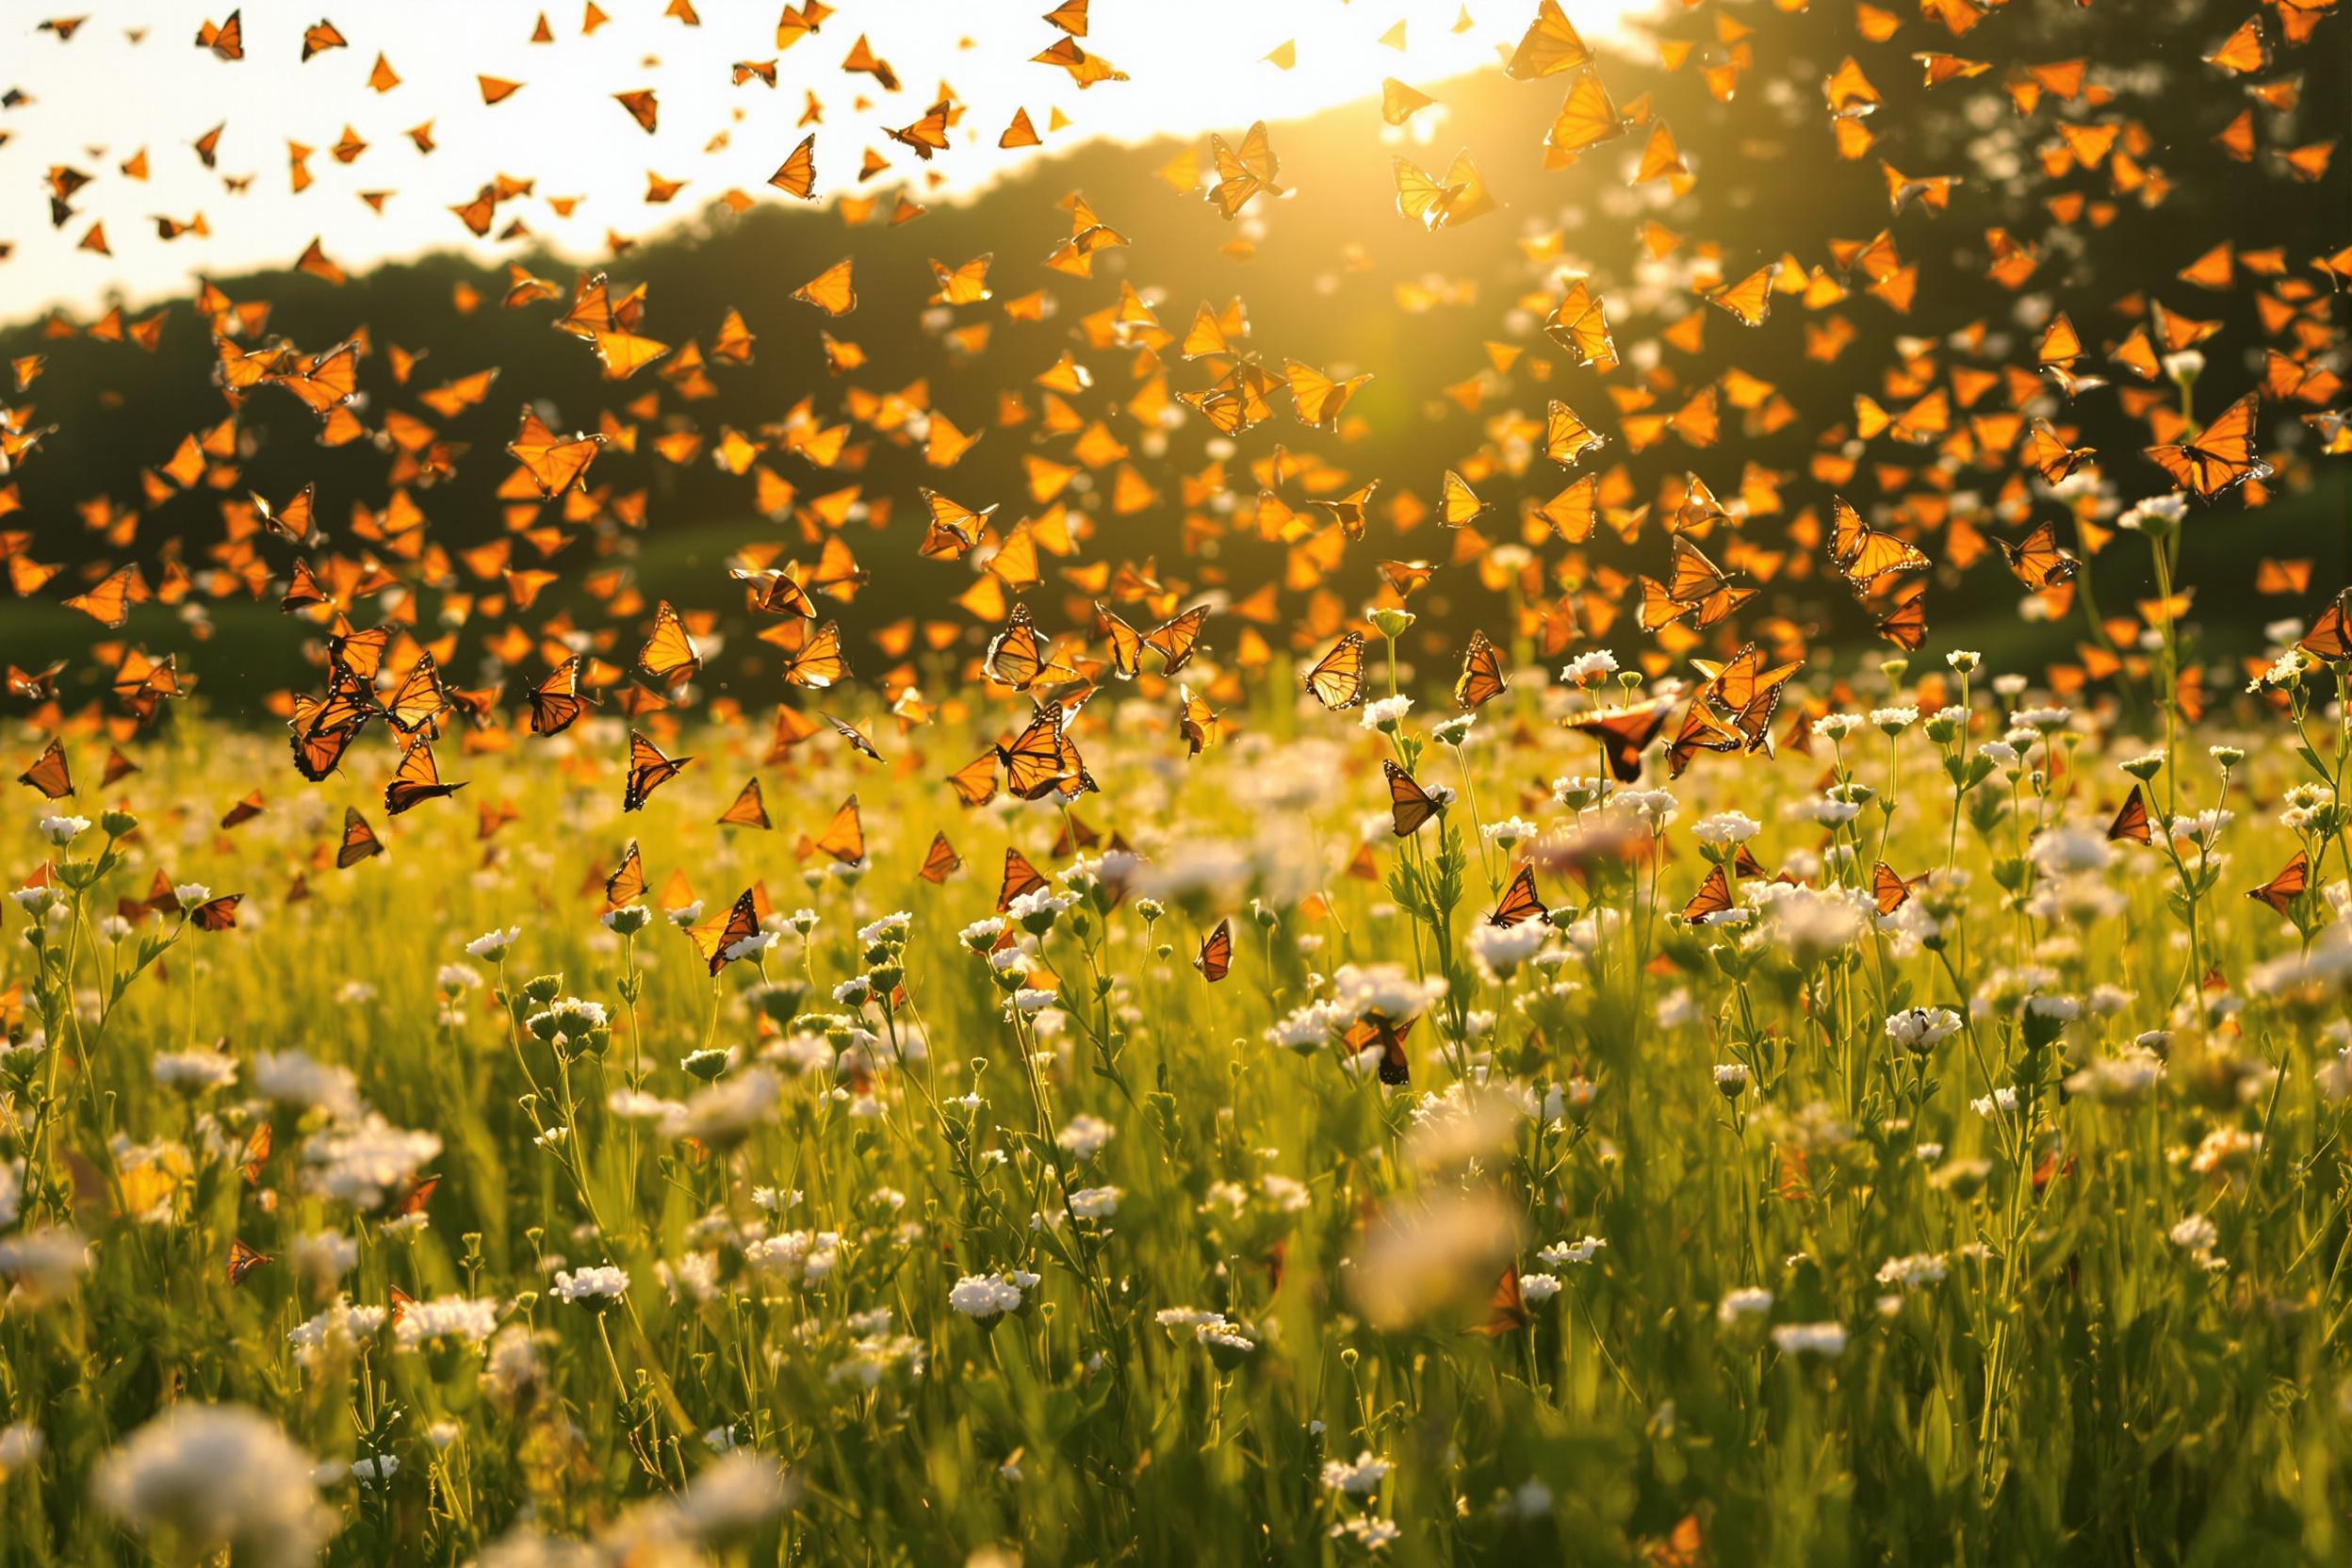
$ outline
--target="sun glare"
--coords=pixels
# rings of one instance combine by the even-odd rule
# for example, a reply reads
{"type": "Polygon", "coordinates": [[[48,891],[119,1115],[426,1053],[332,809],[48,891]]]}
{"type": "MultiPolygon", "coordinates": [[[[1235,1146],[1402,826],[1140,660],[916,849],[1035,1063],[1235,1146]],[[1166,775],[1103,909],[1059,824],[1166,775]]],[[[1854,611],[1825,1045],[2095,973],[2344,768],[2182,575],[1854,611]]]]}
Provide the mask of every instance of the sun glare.
{"type": "MultiPolygon", "coordinates": [[[[0,237],[15,245],[6,276],[11,316],[122,294],[135,303],[183,290],[194,277],[286,265],[314,237],[346,270],[449,248],[493,259],[532,237],[584,262],[690,219],[732,193],[781,203],[766,182],[804,136],[816,134],[816,196],[907,188],[917,201],[952,200],[1086,141],[1239,130],[1379,94],[1385,77],[1423,86],[1493,65],[1525,23],[1518,8],[1404,0],[1380,8],[1337,0],[1272,8],[1234,0],[1101,8],[1086,48],[1131,76],[1081,90],[1054,65],[1004,58],[1012,32],[1046,46],[1058,34],[1037,20],[1036,0],[981,5],[932,0],[842,8],[783,48],[770,22],[718,12],[691,26],[648,6],[615,14],[585,34],[572,0],[546,13],[553,43],[534,42],[531,14],[513,6],[427,0],[345,16],[348,44],[302,59],[302,35],[318,18],[286,0],[250,0],[240,10],[248,55],[232,65],[190,48],[187,6],[135,0],[92,17],[68,46],[15,7],[4,33],[31,95],[7,116],[0,179],[30,192],[60,167],[90,176],[62,224],[43,223],[27,201],[0,237]],[[944,92],[960,110],[946,153],[922,162],[875,128],[914,121],[944,92]],[[455,215],[487,182],[528,174],[534,190],[478,237],[455,215]],[[899,91],[840,69],[861,36],[896,74],[899,91]],[[1037,147],[999,149],[1018,110],[1037,128],[1037,147]],[[649,130],[617,100],[650,91],[649,130]],[[775,87],[740,65],[774,62],[775,87]]],[[[1593,40],[1609,42],[1626,7],[1579,7],[1593,40]]],[[[1443,125],[1443,105],[1412,127],[1425,140],[1443,125]]]]}

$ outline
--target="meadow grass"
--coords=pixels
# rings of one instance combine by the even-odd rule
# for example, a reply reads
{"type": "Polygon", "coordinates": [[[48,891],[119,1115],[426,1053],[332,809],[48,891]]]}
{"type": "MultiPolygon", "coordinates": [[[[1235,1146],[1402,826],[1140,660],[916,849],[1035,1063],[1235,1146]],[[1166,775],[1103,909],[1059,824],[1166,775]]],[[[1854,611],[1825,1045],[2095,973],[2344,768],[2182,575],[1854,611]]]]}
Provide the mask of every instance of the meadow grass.
{"type": "Polygon", "coordinates": [[[990,736],[945,727],[883,736],[880,765],[825,741],[763,765],[764,735],[688,730],[694,765],[633,816],[620,812],[621,727],[607,718],[510,753],[443,759],[466,791],[386,823],[374,754],[317,791],[282,785],[285,741],[185,716],[133,750],[140,771],[68,801],[12,796],[11,885],[46,859],[54,885],[8,905],[5,979],[23,1001],[0,1105],[0,1560],[285,1562],[747,1562],[2337,1561],[2347,1485],[2344,890],[2341,736],[2319,691],[2294,694],[2305,738],[2254,699],[2191,730],[2082,714],[1938,667],[1923,718],[1900,680],[1838,694],[1806,755],[1701,760],[1671,791],[1598,780],[1593,747],[1552,720],[1614,689],[1513,694],[1449,745],[1426,710],[1378,727],[1312,708],[1261,711],[1189,763],[1123,712],[1077,730],[1101,794],[956,811],[939,778],[990,736]],[[662,905],[690,896],[710,922],[757,881],[776,939],[710,972],[662,905]],[[1410,839],[1393,833],[1381,757],[1453,798],[1410,839]],[[1500,933],[1485,917],[1517,862],[1533,864],[1550,920],[1500,933]],[[149,902],[159,871],[186,903],[242,890],[237,927],[207,933],[149,902]],[[856,793],[869,855],[850,868],[807,844],[856,793]],[[637,841],[650,907],[607,919],[603,880],[637,841]],[[2244,896],[2301,849],[2313,888],[2278,913],[2244,896]],[[756,772],[776,830],[723,830],[711,821],[756,772]],[[389,855],[335,869],[346,803],[384,836],[389,855]],[[2110,819],[2143,774],[2155,843],[2111,841],[2110,819]],[[267,1423],[208,1431],[152,1420],[204,1405],[251,1408],[267,1423]],[[1008,847],[1053,880],[998,916],[1008,847]],[[1737,912],[1699,926],[1680,914],[1716,867],[1737,912]],[[965,863],[941,886],[914,875],[939,828],[965,863]],[[1232,972],[1212,985],[1191,960],[1230,917],[1232,972]],[[1878,862],[1919,881],[1889,915],[1871,890],[1878,862]],[[1383,1083],[1384,1035],[1406,1021],[1407,1085],[1383,1083]],[[258,781],[268,809],[230,830],[218,819],[258,781]],[[62,845],[34,825],[71,810],[93,821],[62,845]]]}

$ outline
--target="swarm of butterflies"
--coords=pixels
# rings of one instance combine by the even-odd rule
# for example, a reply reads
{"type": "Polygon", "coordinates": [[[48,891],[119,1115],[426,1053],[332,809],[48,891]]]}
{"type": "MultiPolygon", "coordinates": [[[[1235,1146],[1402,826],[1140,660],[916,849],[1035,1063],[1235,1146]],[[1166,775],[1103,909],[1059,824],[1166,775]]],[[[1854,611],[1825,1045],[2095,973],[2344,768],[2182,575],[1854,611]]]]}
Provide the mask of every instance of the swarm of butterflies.
{"type": "MultiPolygon", "coordinates": [[[[1577,710],[1566,721],[1625,783],[1716,756],[1769,755],[1804,729],[1806,626],[1753,611],[1761,591],[1816,577],[1843,586],[1895,649],[1925,645],[1929,582],[1995,555],[2050,621],[2071,614],[2079,572],[2115,533],[2073,410],[2109,397],[2148,433],[2110,493],[2182,497],[2197,514],[2261,505],[2352,445],[2338,370],[2352,233],[2296,249],[2180,233],[2180,289],[2251,297],[2260,343],[2148,295],[2118,303],[2125,330],[2104,341],[2073,321],[2092,302],[2065,297],[2021,339],[1985,320],[1904,335],[1950,259],[1911,240],[1975,175],[1900,172],[1882,133],[1890,71],[1940,93],[1990,75],[2035,144],[2040,237],[1997,226],[1968,263],[2016,294],[2130,209],[2175,202],[2159,135],[2094,59],[1996,59],[2007,0],[1919,0],[1918,14],[1852,3],[1854,52],[1810,84],[1828,155],[1883,169],[1887,223],[1874,236],[1733,269],[1723,245],[1667,226],[1703,177],[1650,91],[1625,100],[1560,0],[1487,0],[1525,17],[1496,65],[1510,90],[1560,95],[1541,146],[1479,149],[1589,192],[1624,178],[1642,201],[1639,254],[1688,284],[1672,310],[1574,262],[1578,236],[1530,218],[1516,246],[1536,283],[1495,306],[1465,278],[1398,288],[1399,312],[1482,311],[1484,365],[1436,400],[1476,414],[1499,391],[1541,387],[1544,412],[1488,415],[1477,444],[1438,474],[1364,473],[1382,433],[1358,401],[1373,375],[1262,348],[1243,299],[1173,307],[1124,235],[1078,191],[1035,263],[1045,283],[1000,298],[1004,260],[929,261],[930,293],[861,302],[851,259],[817,269],[775,303],[823,321],[824,375],[776,420],[708,432],[687,416],[757,350],[743,307],[726,308],[708,343],[654,336],[648,290],[590,270],[566,285],[510,263],[501,289],[462,286],[453,308],[543,312],[625,400],[575,432],[545,402],[521,400],[497,492],[504,532],[477,546],[442,544],[427,509],[434,488],[482,457],[450,431],[492,397],[495,366],[426,386],[393,321],[305,346],[270,332],[271,303],[204,284],[189,305],[46,322],[45,336],[154,348],[190,315],[207,335],[222,415],[139,473],[139,504],[43,493],[41,459],[61,442],[112,437],[40,422],[41,353],[12,363],[16,406],[0,406],[0,561],[18,597],[55,596],[90,621],[112,707],[69,714],[50,668],[8,670],[8,690],[54,738],[23,781],[54,799],[75,791],[61,737],[95,729],[112,742],[102,788],[135,765],[119,748],[196,686],[196,675],[122,634],[139,607],[242,595],[277,599],[316,678],[273,697],[301,778],[326,780],[373,730],[390,746],[385,818],[456,793],[442,760],[544,743],[606,705],[629,721],[616,789],[633,813],[680,773],[684,711],[741,722],[740,704],[697,687],[726,607],[747,619],[782,686],[769,762],[826,737],[872,760],[920,732],[951,720],[997,736],[939,784],[958,805],[1075,798],[1097,788],[1081,747],[1105,735],[1087,710],[1107,683],[1166,704],[1168,734],[1193,757],[1229,737],[1258,677],[1295,658],[1305,694],[1333,714],[1365,702],[1372,611],[1407,608],[1435,580],[1501,602],[1498,636],[1468,629],[1450,698],[1467,713],[1625,621],[1645,635],[1642,675],[1692,674],[1675,692],[1577,710]],[[711,573],[709,605],[647,604],[619,549],[571,580],[595,608],[532,617],[571,546],[657,527],[651,463],[715,465],[779,531],[711,573]],[[989,408],[963,388],[874,386],[849,322],[860,309],[910,312],[969,364],[988,354],[992,303],[1008,323],[1074,317],[1058,354],[988,368],[989,408]],[[1672,368],[1714,331],[1756,331],[1794,306],[1808,362],[1832,366],[1879,332],[1893,359],[1849,408],[1799,410],[1781,387],[1740,368],[1688,382],[1672,368]],[[239,482],[264,424],[291,399],[324,447],[381,452],[382,492],[350,497],[338,544],[318,485],[265,497],[239,482]],[[874,629],[866,676],[834,611],[872,582],[881,570],[960,572],[959,620],[906,618],[874,629]],[[138,553],[142,517],[190,493],[212,498],[223,528],[197,561],[179,536],[138,553]],[[943,489],[984,434],[1021,445],[1021,490],[1010,501],[943,489]],[[1722,452],[1808,420],[1821,432],[1803,477],[1722,452]],[[39,519],[70,503],[116,557],[64,567],[39,519]],[[917,451],[937,482],[892,495],[858,478],[876,445],[917,451]],[[1221,562],[1239,540],[1280,551],[1281,573],[1252,585],[1221,562]],[[1610,450],[1681,454],[1647,498],[1610,450]],[[926,697],[919,660],[956,672],[956,691],[926,697]],[[1622,573],[1592,547],[1613,537],[1649,566],[1622,573]],[[1665,317],[1655,336],[1618,350],[1630,322],[1665,317]],[[1369,601],[1342,585],[1371,556],[1369,601]],[[1433,560],[1400,543],[1427,526],[1433,560]]],[[[915,196],[980,132],[954,88],[910,93],[849,6],[785,5],[773,27],[669,0],[666,21],[743,33],[728,90],[761,93],[854,32],[762,193],[728,192],[725,205],[816,202],[837,144],[876,131],[840,218],[895,229],[923,215],[915,196]],[[870,185],[909,155],[915,177],[870,185]]],[[[2328,181],[2333,139],[2299,140],[2304,50],[2327,47],[2336,0],[2269,0],[2217,25],[2192,101],[2221,100],[2213,143],[2286,192],[2328,181]]],[[[1183,147],[1131,201],[1197,202],[1231,227],[1225,255],[1246,267],[1296,184],[1264,122],[1183,147]]],[[[1658,67],[1733,116],[1780,67],[1763,8],[1699,5],[1657,23],[1658,67]]],[[[977,57],[1017,88],[1114,93],[1132,76],[1090,51],[1090,0],[1069,0],[977,57]]],[[[1438,172],[1387,153],[1394,212],[1365,215],[1433,245],[1508,206],[1465,149],[1438,172]]],[[[329,22],[279,37],[231,12],[188,38],[138,41],[235,64],[264,49],[321,60],[371,42],[329,22]]],[[[2190,587],[2104,618],[2051,687],[2149,672],[2136,639],[2188,613],[2190,587]]],[[[449,218],[470,236],[526,243],[533,182],[501,174],[449,218]]],[[[1431,92],[1394,77],[1364,86],[1400,134],[1471,82],[1431,92]]],[[[62,164],[46,178],[51,224],[79,223],[106,182],[62,164]]],[[[1437,802],[1394,762],[1386,776],[1399,837],[1429,820],[1437,802]]],[[[1021,105],[993,144],[1038,147],[1077,122],[1021,105]]],[[[743,903],[696,936],[714,970],[760,912],[743,903]]],[[[2259,592],[2307,596],[2313,561],[2262,559],[2259,592]]],[[[612,21],[592,0],[570,28],[538,15],[529,38],[553,47],[612,21]]],[[[2347,656],[2340,596],[2305,642],[2318,658],[2347,656]]],[[[864,853],[855,800],[817,845],[848,861],[864,853]]],[[[393,105],[397,20],[363,84],[393,105]]],[[[354,808],[336,858],[352,865],[383,845],[354,808]]],[[[658,88],[612,94],[648,133],[663,112],[658,88]]],[[[347,275],[314,239],[294,268],[333,286],[347,275]]],[[[2194,666],[2169,697],[2192,720],[2207,700],[2194,666]]],[[[162,241],[209,233],[202,216],[155,220],[162,241]]],[[[766,825],[756,777],[727,820],[766,825]]],[[[1290,40],[1259,63],[1284,72],[1315,45],[1290,40]]],[[[526,83],[482,75],[484,105],[514,99],[526,83]]],[[[1543,912],[1527,879],[1495,918],[1543,912]]],[[[39,27],[66,46],[90,19],[60,16],[39,27]]],[[[190,143],[207,170],[220,154],[219,126],[190,143]]],[[[122,181],[147,178],[145,149],[119,165],[122,181]]],[[[1377,35],[1406,58],[1408,21],[1377,35]]],[[[101,218],[80,246],[110,254],[101,218]]],[[[1881,904],[1906,885],[1882,867],[1881,904]]],[[[431,122],[403,133],[430,154],[431,122]]]]}

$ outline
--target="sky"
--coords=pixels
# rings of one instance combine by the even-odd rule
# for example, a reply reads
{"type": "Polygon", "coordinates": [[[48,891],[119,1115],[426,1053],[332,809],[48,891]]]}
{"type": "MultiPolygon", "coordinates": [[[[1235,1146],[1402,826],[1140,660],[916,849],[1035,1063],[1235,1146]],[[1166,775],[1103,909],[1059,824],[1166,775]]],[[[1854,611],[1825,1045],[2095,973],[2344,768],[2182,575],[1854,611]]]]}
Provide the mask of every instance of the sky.
{"type": "MultiPolygon", "coordinates": [[[[608,232],[642,239],[695,216],[730,188],[782,203],[766,180],[813,128],[821,193],[888,190],[902,176],[938,172],[946,184],[914,188],[925,204],[969,195],[1018,164],[1092,139],[1241,131],[1251,120],[1282,121],[1378,92],[1385,75],[1422,87],[1495,63],[1534,15],[1534,0],[1469,0],[1465,31],[1463,0],[1095,0],[1086,49],[1132,76],[1080,90],[1065,72],[1029,58],[1065,36],[1040,17],[1052,0],[843,0],[815,32],[778,51],[778,0],[695,0],[698,26],[665,14],[673,0],[597,0],[611,20],[583,36],[584,0],[554,0],[544,11],[555,42],[530,41],[542,9],[531,0],[247,0],[240,9],[245,57],[227,62],[194,42],[200,25],[228,17],[223,0],[0,0],[0,89],[27,98],[0,116],[0,320],[20,320],[56,305],[85,314],[120,296],[134,307],[187,292],[195,278],[292,264],[313,238],[346,270],[443,249],[495,258],[516,248],[473,238],[451,211],[499,173],[535,181],[534,196],[498,209],[572,260],[605,256],[608,232]],[[949,148],[926,167],[883,132],[920,119],[945,82],[965,110],[949,148]],[[862,32],[901,80],[897,93],[840,68],[862,32]],[[50,223],[50,172],[60,166],[90,175],[62,228],[50,223]],[[1017,108],[1026,108],[1045,147],[1009,154],[995,146],[1017,108]],[[649,88],[657,94],[658,128],[648,135],[612,95],[649,88]],[[302,34],[324,15],[350,42],[302,62],[302,34]],[[776,60],[778,85],[731,85],[735,63],[776,60]],[[309,145],[307,190],[291,190],[288,143],[309,145]],[[689,182],[669,204],[647,204],[648,175],[689,182]],[[501,104],[484,105],[478,74],[524,83],[501,104]],[[161,239],[155,219],[190,224],[201,214],[210,234],[161,239]],[[890,171],[861,187],[858,177],[868,146],[890,159],[890,171]],[[380,53],[401,81],[380,94],[368,82],[380,53]],[[220,124],[216,170],[204,167],[194,143],[220,124]],[[79,248],[93,222],[102,222],[110,256],[79,248]],[[404,132],[430,120],[434,151],[422,154],[404,132]],[[143,149],[149,178],[128,179],[120,167],[143,149]],[[824,103],[821,123],[799,125],[811,90],[824,103]],[[1288,41],[1297,55],[1288,71],[1262,58],[1288,41]],[[37,24],[85,17],[68,41],[37,24]],[[347,128],[366,150],[338,162],[347,128]],[[566,219],[547,199],[581,198],[566,219]],[[1401,21],[1405,49],[1380,41],[1401,21]],[[360,193],[389,192],[379,215],[360,193]],[[1048,131],[1056,107],[1073,123],[1048,131]]],[[[1614,38],[1626,0],[1570,0],[1569,13],[1596,43],[1614,38]]],[[[1425,139],[1443,125],[1443,109],[1416,117],[1411,131],[1425,139]]]]}

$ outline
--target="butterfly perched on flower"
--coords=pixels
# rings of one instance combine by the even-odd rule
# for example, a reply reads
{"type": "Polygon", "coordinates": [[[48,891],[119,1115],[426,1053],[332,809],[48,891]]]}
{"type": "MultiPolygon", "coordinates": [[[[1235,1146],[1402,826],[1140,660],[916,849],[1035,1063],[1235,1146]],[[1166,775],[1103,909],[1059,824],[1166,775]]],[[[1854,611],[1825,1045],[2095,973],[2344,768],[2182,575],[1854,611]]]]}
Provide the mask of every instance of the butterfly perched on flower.
{"type": "Polygon", "coordinates": [[[1391,801],[1393,828],[1396,837],[1407,838],[1442,812],[1446,803],[1445,798],[1428,792],[1401,766],[1393,760],[1384,760],[1382,765],[1391,801]]]}

